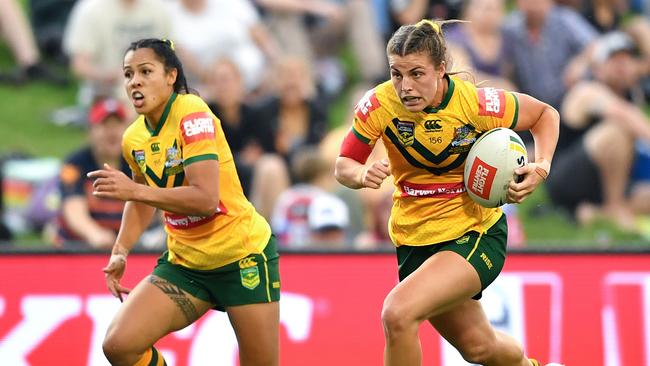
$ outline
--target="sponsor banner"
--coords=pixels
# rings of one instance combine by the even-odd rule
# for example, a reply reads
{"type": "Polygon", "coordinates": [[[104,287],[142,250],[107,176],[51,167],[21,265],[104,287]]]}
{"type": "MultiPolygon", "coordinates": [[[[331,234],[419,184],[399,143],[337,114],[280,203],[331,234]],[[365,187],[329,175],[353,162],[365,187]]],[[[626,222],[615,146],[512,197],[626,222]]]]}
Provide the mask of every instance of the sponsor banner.
{"type": "Polygon", "coordinates": [[[401,197],[425,197],[448,198],[453,198],[461,194],[466,191],[465,186],[463,182],[441,183],[419,184],[405,181],[401,183],[401,197]]]}
{"type": "MultiPolygon", "coordinates": [[[[488,317],[495,326],[521,341],[529,355],[545,362],[561,362],[569,366],[593,365],[598,366],[650,366],[650,255],[564,255],[511,254],[503,273],[485,292],[481,301],[488,317]]],[[[110,320],[122,304],[107,293],[101,268],[106,264],[107,256],[89,255],[3,255],[0,261],[0,364],[14,366],[78,365],[99,366],[109,365],[101,352],[101,343],[110,320]]],[[[282,290],[281,311],[281,365],[381,365],[384,344],[381,322],[381,308],[384,297],[397,282],[395,257],[389,254],[347,254],[318,255],[282,254],[281,259],[282,290]]],[[[238,365],[237,344],[226,314],[211,311],[194,324],[161,340],[157,345],[171,366],[238,365]]],[[[454,349],[444,342],[428,324],[423,324],[420,331],[423,351],[423,365],[453,366],[466,364],[454,349]]],[[[158,256],[131,254],[123,284],[132,288],[152,270],[158,256]]]]}

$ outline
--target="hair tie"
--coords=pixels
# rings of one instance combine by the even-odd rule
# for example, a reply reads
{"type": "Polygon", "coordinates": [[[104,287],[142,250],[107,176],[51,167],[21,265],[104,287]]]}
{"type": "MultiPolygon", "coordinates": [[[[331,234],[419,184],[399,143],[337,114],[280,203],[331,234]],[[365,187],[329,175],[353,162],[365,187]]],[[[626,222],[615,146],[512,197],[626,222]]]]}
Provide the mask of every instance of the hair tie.
{"type": "Polygon", "coordinates": [[[167,43],[172,51],[175,51],[174,42],[170,39],[163,39],[162,41],[165,43],[167,43]]]}
{"type": "Polygon", "coordinates": [[[420,27],[425,24],[429,24],[437,34],[440,34],[441,29],[439,24],[436,23],[431,20],[427,19],[423,19],[417,23],[416,26],[416,27],[420,27]]]}

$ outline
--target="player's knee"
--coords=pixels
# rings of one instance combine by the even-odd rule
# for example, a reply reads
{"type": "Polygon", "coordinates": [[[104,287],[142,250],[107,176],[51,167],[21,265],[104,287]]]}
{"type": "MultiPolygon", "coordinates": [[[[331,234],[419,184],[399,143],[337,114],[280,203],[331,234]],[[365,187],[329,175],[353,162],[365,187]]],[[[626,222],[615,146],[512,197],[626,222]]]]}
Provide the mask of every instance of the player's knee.
{"type": "Polygon", "coordinates": [[[384,303],[381,317],[384,331],[387,336],[401,333],[409,331],[413,329],[417,329],[418,323],[410,315],[407,309],[398,302],[397,301],[393,301],[389,298],[384,303]]]}
{"type": "Polygon", "coordinates": [[[483,364],[487,361],[492,357],[492,353],[493,347],[486,343],[476,343],[474,344],[468,345],[460,349],[459,350],[464,360],[470,363],[475,364],[483,364]]]}
{"type": "Polygon", "coordinates": [[[125,364],[124,361],[130,355],[131,349],[129,346],[128,342],[124,342],[120,337],[116,336],[114,332],[109,332],[103,342],[102,347],[103,352],[108,361],[113,365],[120,365],[125,364]]]}

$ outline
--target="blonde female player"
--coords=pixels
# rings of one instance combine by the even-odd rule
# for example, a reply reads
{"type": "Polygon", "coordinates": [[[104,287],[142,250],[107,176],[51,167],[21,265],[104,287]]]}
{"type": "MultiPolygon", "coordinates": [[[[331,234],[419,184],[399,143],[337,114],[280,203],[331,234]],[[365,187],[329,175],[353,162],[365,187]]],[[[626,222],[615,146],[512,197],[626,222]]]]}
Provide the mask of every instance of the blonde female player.
{"type": "Polygon", "coordinates": [[[517,130],[530,130],[535,139],[535,162],[518,169],[517,173],[524,176],[523,182],[510,184],[508,194],[509,202],[522,202],[548,174],[558,137],[559,115],[553,108],[527,95],[489,88],[481,89],[448,73],[449,61],[440,23],[424,20],[415,25],[402,26],[394,33],[387,46],[391,79],[369,91],[357,105],[352,129],[343,142],[335,173],[339,182],[350,188],[377,188],[389,174],[393,174],[395,187],[389,231],[396,248],[400,282],[386,297],[381,314],[386,342],[384,360],[386,366],[421,365],[421,350],[418,334],[419,325],[426,320],[471,363],[493,366],[538,366],[539,362],[525,358],[522,348],[514,339],[493,329],[477,299],[502,269],[505,259],[507,230],[506,221],[501,210],[481,207],[470,199],[463,185],[464,162],[471,146],[482,133],[496,127],[507,127],[517,130]],[[366,164],[367,157],[380,137],[386,147],[388,159],[366,164]]]}
{"type": "Polygon", "coordinates": [[[94,195],[126,201],[121,227],[108,263],[104,269],[107,285],[112,294],[122,300],[122,295],[130,292],[108,329],[103,345],[104,353],[112,365],[164,365],[165,361],[153,346],[157,340],[194,322],[211,308],[226,311],[237,336],[241,365],[278,365],[279,299],[280,286],[276,245],[269,226],[243,195],[231,153],[218,120],[199,97],[189,94],[182,67],[169,40],[145,39],[131,44],[124,57],[124,79],[127,93],[140,116],[126,131],[123,138],[123,154],[133,173],[133,179],[105,164],[104,169],[88,173],[94,180],[94,195]],[[144,279],[131,291],[120,284],[125,268],[128,254],[151,219],[155,208],[163,210],[166,224],[168,250],[160,257],[151,275],[144,279]]]}

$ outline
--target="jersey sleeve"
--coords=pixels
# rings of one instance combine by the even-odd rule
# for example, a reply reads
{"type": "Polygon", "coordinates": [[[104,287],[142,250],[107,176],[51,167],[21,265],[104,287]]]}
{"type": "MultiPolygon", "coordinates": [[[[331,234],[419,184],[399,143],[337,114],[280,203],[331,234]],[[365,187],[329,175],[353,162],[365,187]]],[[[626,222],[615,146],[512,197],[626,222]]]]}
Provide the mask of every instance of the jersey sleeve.
{"type": "Polygon", "coordinates": [[[218,160],[218,149],[216,141],[217,132],[216,129],[221,127],[217,119],[212,113],[206,104],[199,100],[189,102],[181,118],[179,127],[180,139],[182,147],[183,159],[184,166],[192,165],[192,163],[204,160],[218,160]]]}
{"type": "Polygon", "coordinates": [[[373,145],[381,135],[380,123],[378,120],[379,109],[383,108],[377,96],[375,89],[371,89],[362,97],[355,107],[354,112],[354,116],[352,128],[353,133],[358,139],[367,144],[373,145]]]}
{"type": "Polygon", "coordinates": [[[342,142],[339,155],[345,157],[351,158],[361,163],[365,163],[371,152],[377,139],[380,137],[381,131],[378,125],[378,110],[382,107],[377,97],[375,89],[371,89],[362,97],[355,107],[352,127],[342,142]]]}
{"type": "Polygon", "coordinates": [[[519,111],[519,103],[515,94],[501,89],[489,88],[476,88],[477,98],[477,113],[473,121],[475,126],[480,130],[486,131],[498,127],[504,127],[514,129],[517,123],[519,111]]]}

